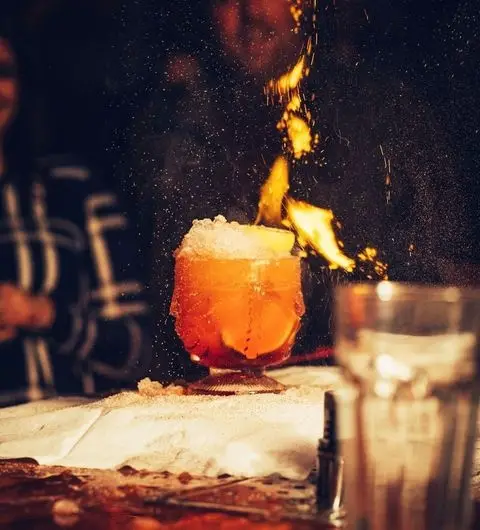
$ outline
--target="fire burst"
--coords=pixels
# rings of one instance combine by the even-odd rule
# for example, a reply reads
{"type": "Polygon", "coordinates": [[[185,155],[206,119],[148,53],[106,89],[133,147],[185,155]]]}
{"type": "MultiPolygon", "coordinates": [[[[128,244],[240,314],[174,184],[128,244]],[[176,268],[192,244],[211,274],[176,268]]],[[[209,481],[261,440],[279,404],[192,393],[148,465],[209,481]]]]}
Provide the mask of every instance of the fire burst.
{"type": "MultiPolygon", "coordinates": [[[[317,207],[288,196],[289,184],[289,164],[287,156],[294,162],[313,152],[315,146],[319,141],[319,135],[312,133],[312,119],[302,94],[302,81],[309,75],[314,56],[314,45],[310,35],[296,64],[287,72],[275,80],[270,80],[264,88],[268,98],[284,104],[284,110],[276,128],[282,133],[285,155],[277,158],[266,181],[261,189],[258,212],[255,224],[262,222],[268,225],[282,226],[295,232],[297,236],[297,243],[305,252],[312,252],[325,258],[331,269],[341,269],[351,273],[356,267],[363,272],[371,279],[373,273],[381,279],[388,279],[388,265],[379,259],[377,249],[369,246],[360,251],[354,260],[342,251],[343,243],[337,240],[334,229],[335,217],[331,210],[317,207]],[[367,266],[373,270],[372,274],[367,270],[367,266]]],[[[292,0],[291,11],[295,25],[294,31],[299,32],[304,14],[303,0],[292,0]]],[[[314,0],[313,29],[316,37],[315,0],[314,0]]]]}

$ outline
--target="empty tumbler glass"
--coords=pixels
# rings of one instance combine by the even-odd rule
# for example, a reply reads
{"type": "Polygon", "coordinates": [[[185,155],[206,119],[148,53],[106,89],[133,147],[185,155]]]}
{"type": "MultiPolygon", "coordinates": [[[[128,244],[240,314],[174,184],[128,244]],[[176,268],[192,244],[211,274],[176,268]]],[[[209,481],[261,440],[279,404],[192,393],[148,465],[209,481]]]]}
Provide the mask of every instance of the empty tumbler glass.
{"type": "Polygon", "coordinates": [[[351,388],[337,394],[339,425],[340,451],[344,459],[345,505],[349,527],[355,530],[464,530],[469,529],[471,508],[470,485],[476,431],[479,385],[480,290],[403,285],[390,282],[375,284],[356,284],[339,287],[336,293],[336,312],[335,327],[337,359],[351,388]]]}

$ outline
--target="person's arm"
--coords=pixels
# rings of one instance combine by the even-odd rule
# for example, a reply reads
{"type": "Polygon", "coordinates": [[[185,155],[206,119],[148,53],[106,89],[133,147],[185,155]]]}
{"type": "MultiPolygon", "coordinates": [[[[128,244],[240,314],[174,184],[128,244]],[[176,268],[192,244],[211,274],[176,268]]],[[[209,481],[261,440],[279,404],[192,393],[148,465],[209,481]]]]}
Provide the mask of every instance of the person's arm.
{"type": "Polygon", "coordinates": [[[76,355],[81,363],[87,366],[92,373],[117,381],[131,381],[145,374],[151,360],[151,346],[149,332],[149,312],[142,283],[139,276],[134,242],[126,216],[121,212],[115,195],[104,189],[92,186],[84,200],[84,227],[87,243],[85,266],[89,274],[81,293],[83,299],[74,307],[65,305],[60,295],[54,298],[55,318],[48,334],[59,344],[59,353],[76,355]]]}

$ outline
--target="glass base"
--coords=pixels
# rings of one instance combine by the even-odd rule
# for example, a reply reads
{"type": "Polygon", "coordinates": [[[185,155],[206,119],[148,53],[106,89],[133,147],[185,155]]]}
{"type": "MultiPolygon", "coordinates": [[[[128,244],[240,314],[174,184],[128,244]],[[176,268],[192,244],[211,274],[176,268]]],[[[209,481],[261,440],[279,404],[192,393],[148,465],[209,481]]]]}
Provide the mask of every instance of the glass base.
{"type": "Polygon", "coordinates": [[[197,394],[226,395],[254,394],[259,393],[280,393],[286,389],[285,385],[265,375],[262,371],[254,372],[250,371],[246,372],[239,372],[227,370],[212,370],[210,375],[196,382],[189,385],[189,390],[197,394]]]}

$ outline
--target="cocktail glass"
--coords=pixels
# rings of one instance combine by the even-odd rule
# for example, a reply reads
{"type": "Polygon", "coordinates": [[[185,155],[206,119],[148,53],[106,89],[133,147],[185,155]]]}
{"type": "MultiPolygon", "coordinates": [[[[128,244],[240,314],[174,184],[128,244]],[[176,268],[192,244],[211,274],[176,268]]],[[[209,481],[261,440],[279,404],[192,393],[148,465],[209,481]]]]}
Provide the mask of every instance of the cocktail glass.
{"type": "Polygon", "coordinates": [[[171,313],[175,318],[176,331],[193,361],[210,368],[210,375],[190,387],[197,392],[223,394],[278,392],[284,389],[283,385],[264,374],[265,368],[280,363],[289,357],[305,309],[301,289],[301,258],[288,254],[270,259],[258,259],[181,256],[176,256],[174,292],[171,305],[171,313]]]}

